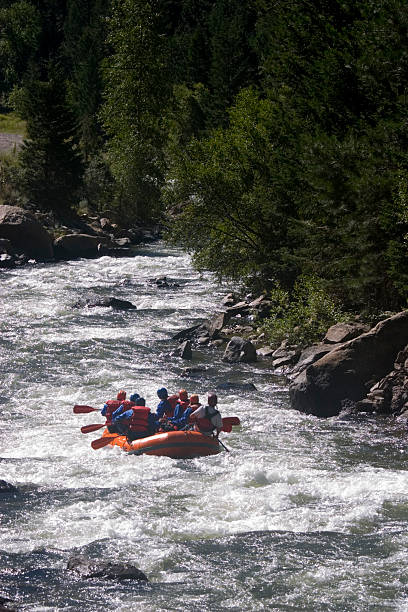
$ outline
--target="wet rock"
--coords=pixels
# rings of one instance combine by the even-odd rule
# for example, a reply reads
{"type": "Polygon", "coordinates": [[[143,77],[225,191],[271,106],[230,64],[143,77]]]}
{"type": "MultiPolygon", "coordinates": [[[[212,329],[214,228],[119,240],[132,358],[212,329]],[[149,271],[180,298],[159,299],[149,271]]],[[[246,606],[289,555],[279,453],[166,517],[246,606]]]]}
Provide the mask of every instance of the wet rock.
{"type": "Polygon", "coordinates": [[[200,374],[204,373],[207,369],[200,367],[185,367],[187,368],[183,368],[180,376],[183,377],[191,377],[200,374]]]}
{"type": "Polygon", "coordinates": [[[15,251],[24,253],[28,257],[40,260],[47,260],[52,259],[54,255],[52,241],[50,236],[45,229],[33,214],[17,206],[0,205],[0,238],[8,240],[15,251]]]}
{"type": "Polygon", "coordinates": [[[126,300],[122,300],[114,297],[110,297],[106,298],[86,298],[85,300],[81,300],[74,304],[72,308],[81,308],[106,307],[110,307],[116,310],[128,310],[137,309],[136,305],[126,300]]]}
{"type": "Polygon", "coordinates": [[[0,238],[0,253],[11,255],[14,254],[14,250],[12,244],[10,240],[4,238],[0,238]]]}
{"type": "Polygon", "coordinates": [[[217,390],[223,390],[230,391],[234,390],[239,391],[255,391],[257,390],[256,386],[252,383],[242,383],[226,381],[227,382],[219,383],[216,387],[217,390]]]}
{"type": "Polygon", "coordinates": [[[184,329],[172,336],[172,340],[180,340],[191,339],[195,337],[196,337],[198,330],[202,330],[204,325],[200,323],[200,324],[192,326],[192,327],[184,329]]]}
{"type": "Polygon", "coordinates": [[[150,280],[149,282],[155,284],[159,289],[176,288],[180,287],[180,286],[177,282],[171,281],[165,276],[161,276],[150,280]]]}
{"type": "Polygon", "coordinates": [[[370,330],[369,326],[359,323],[337,323],[329,328],[323,340],[324,343],[334,344],[341,343],[348,341],[357,337],[363,333],[365,333],[370,330]]]}
{"type": "Polygon", "coordinates": [[[9,495],[14,495],[18,493],[19,493],[18,489],[13,485],[9,483],[4,480],[0,480],[0,496],[9,495]]]}
{"type": "Polygon", "coordinates": [[[98,560],[90,559],[82,555],[75,555],[68,560],[67,569],[73,571],[81,576],[81,578],[103,578],[117,580],[130,580],[149,581],[144,573],[134,566],[126,563],[119,563],[105,562],[98,560]]]}
{"type": "Polygon", "coordinates": [[[1,268],[5,269],[14,267],[16,264],[15,258],[10,255],[6,253],[2,253],[0,256],[0,268],[1,268]]]}
{"type": "Polygon", "coordinates": [[[306,413],[324,417],[331,417],[340,413],[343,400],[349,400],[355,402],[361,401],[367,394],[366,385],[368,381],[378,380],[390,372],[399,351],[408,344],[408,311],[404,311],[378,323],[370,332],[365,333],[333,350],[309,366],[295,378],[290,387],[290,394],[292,407],[306,413]]]}
{"type": "Polygon", "coordinates": [[[189,340],[185,340],[179,347],[179,348],[174,351],[173,351],[172,355],[180,357],[187,360],[192,360],[193,357],[192,352],[191,342],[189,340]]]}
{"type": "Polygon", "coordinates": [[[218,339],[220,333],[225,326],[228,321],[230,316],[225,312],[215,315],[206,325],[209,335],[212,340],[218,339]]]}
{"type": "Polygon", "coordinates": [[[231,363],[236,362],[242,362],[246,363],[255,362],[257,359],[256,349],[254,345],[249,341],[243,338],[238,336],[234,336],[229,342],[226,348],[224,353],[223,360],[231,363]]]}
{"type": "Polygon", "coordinates": [[[17,608],[14,607],[15,603],[9,598],[5,596],[1,595],[0,596],[0,612],[16,612],[17,608]]]}

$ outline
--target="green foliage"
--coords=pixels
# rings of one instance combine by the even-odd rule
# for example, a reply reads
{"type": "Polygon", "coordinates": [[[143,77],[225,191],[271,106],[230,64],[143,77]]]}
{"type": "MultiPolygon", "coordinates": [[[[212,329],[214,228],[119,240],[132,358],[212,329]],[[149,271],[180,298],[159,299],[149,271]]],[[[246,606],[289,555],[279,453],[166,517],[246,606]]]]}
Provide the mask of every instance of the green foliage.
{"type": "Polygon", "coordinates": [[[160,188],[163,181],[164,144],[166,137],[163,127],[163,112],[171,92],[169,80],[169,42],[165,36],[166,26],[160,11],[162,3],[157,0],[149,3],[138,0],[117,0],[114,4],[109,26],[109,40],[114,54],[104,63],[104,76],[106,85],[105,98],[102,114],[104,126],[109,136],[108,158],[117,186],[117,204],[122,215],[128,217],[133,215],[142,219],[155,217],[160,195],[160,188]]]}
{"type": "Polygon", "coordinates": [[[21,204],[21,197],[18,188],[20,169],[16,155],[13,153],[0,153],[0,204],[15,205],[21,204]]]}
{"type": "Polygon", "coordinates": [[[29,68],[35,70],[35,58],[40,44],[41,30],[41,18],[39,8],[32,2],[23,0],[7,3],[8,6],[0,7],[0,93],[4,92],[9,93],[14,86],[19,83],[29,68]]]}
{"type": "Polygon", "coordinates": [[[63,86],[57,73],[49,82],[33,81],[25,89],[26,94],[21,111],[27,122],[27,137],[19,155],[22,170],[21,177],[21,189],[30,202],[40,209],[63,215],[67,212],[78,202],[83,170],[75,137],[76,132],[72,116],[65,100],[63,86]]]}
{"type": "Polygon", "coordinates": [[[194,261],[201,268],[210,268],[220,276],[235,279],[276,278],[289,285],[294,272],[294,264],[291,258],[292,245],[289,230],[294,210],[291,194],[293,178],[296,174],[297,123],[284,98],[277,100],[264,100],[253,88],[241,92],[230,114],[230,128],[215,130],[208,139],[193,140],[187,149],[180,151],[166,187],[165,196],[170,210],[182,203],[180,212],[172,222],[172,238],[181,242],[185,235],[194,236],[194,240],[187,243],[187,248],[194,252],[194,261]]]}
{"type": "Polygon", "coordinates": [[[0,113],[0,132],[8,133],[13,134],[19,134],[24,135],[26,127],[25,121],[23,121],[15,112],[5,113],[0,113]]]}
{"type": "Polygon", "coordinates": [[[282,289],[279,285],[272,290],[270,296],[273,306],[270,314],[260,328],[270,343],[276,346],[286,339],[290,345],[305,346],[321,340],[329,327],[337,322],[346,321],[347,317],[329,294],[322,281],[316,277],[300,276],[296,282],[292,294],[282,289]]]}

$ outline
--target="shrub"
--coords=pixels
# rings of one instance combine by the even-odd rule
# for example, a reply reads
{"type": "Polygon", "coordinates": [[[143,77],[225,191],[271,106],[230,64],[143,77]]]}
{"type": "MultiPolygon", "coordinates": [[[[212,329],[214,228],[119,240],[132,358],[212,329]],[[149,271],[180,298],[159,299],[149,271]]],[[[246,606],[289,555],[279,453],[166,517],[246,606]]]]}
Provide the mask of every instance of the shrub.
{"type": "Polygon", "coordinates": [[[292,294],[278,286],[272,290],[270,296],[273,306],[269,316],[260,327],[260,331],[264,333],[268,341],[273,345],[278,345],[285,339],[290,344],[305,346],[321,340],[328,328],[337,322],[348,320],[347,316],[335,302],[326,290],[322,281],[316,277],[300,276],[295,284],[292,294]]]}

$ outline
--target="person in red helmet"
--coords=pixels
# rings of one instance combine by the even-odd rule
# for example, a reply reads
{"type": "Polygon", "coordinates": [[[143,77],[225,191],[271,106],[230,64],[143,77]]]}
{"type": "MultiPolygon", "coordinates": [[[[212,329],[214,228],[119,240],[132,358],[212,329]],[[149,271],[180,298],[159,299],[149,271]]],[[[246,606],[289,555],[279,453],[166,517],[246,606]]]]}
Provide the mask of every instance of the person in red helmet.
{"type": "Polygon", "coordinates": [[[118,410],[126,399],[126,393],[124,390],[120,390],[117,394],[116,400],[108,400],[104,405],[101,411],[101,415],[105,416],[108,429],[111,433],[115,433],[112,427],[112,421],[114,412],[117,414],[122,411],[118,410]]]}
{"type": "Polygon", "coordinates": [[[196,430],[206,435],[210,436],[215,434],[217,437],[223,426],[221,414],[216,407],[218,400],[217,396],[214,391],[208,394],[207,402],[208,402],[206,406],[201,405],[190,414],[189,421],[193,423],[196,430]]]}
{"type": "Polygon", "coordinates": [[[181,389],[178,393],[179,399],[174,412],[174,416],[168,420],[179,429],[183,429],[187,425],[189,417],[192,411],[190,404],[190,400],[188,397],[187,391],[185,389],[181,389]]]}

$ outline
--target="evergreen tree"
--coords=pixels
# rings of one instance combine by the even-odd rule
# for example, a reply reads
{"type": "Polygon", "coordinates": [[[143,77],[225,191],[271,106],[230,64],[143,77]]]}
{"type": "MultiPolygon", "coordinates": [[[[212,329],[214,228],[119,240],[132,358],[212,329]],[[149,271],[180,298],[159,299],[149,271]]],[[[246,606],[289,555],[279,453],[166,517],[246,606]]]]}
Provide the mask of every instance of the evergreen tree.
{"type": "Polygon", "coordinates": [[[22,110],[27,121],[27,136],[19,156],[22,168],[22,178],[21,185],[24,193],[31,203],[42,210],[51,211],[62,217],[78,202],[81,184],[82,166],[75,138],[76,131],[72,115],[66,102],[63,83],[56,73],[46,82],[36,80],[27,85],[22,110]]]}

